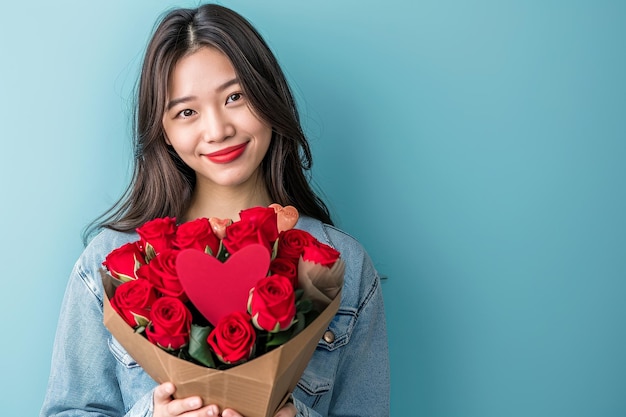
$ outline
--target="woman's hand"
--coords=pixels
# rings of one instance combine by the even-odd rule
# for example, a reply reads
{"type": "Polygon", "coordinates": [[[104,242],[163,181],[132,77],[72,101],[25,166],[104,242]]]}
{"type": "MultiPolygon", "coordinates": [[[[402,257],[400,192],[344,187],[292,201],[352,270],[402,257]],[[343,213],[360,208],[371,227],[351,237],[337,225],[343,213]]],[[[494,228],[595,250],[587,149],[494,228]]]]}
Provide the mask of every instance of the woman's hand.
{"type": "MultiPolygon", "coordinates": [[[[203,406],[202,399],[198,396],[193,396],[181,399],[173,399],[172,396],[176,390],[172,383],[167,382],[160,385],[155,389],[153,398],[154,402],[154,406],[153,417],[173,417],[177,416],[186,417],[216,417],[220,415],[217,405],[211,405],[203,406]]],[[[298,411],[292,402],[286,404],[276,413],[274,417],[295,417],[298,411]]],[[[223,417],[244,417],[233,409],[225,409],[221,415],[223,417]]]]}
{"type": "MultiPolygon", "coordinates": [[[[274,417],[295,417],[297,414],[297,410],[293,403],[286,403],[282,408],[278,410],[274,417]]],[[[225,409],[220,416],[225,417],[245,417],[240,414],[234,410],[230,409],[225,409]]]]}
{"type": "Polygon", "coordinates": [[[153,397],[154,405],[153,417],[173,417],[177,416],[186,417],[204,417],[213,416],[217,417],[219,414],[219,408],[215,405],[203,406],[202,399],[198,396],[193,396],[181,399],[173,399],[172,396],[176,390],[172,383],[167,382],[160,385],[155,389],[153,397]]]}

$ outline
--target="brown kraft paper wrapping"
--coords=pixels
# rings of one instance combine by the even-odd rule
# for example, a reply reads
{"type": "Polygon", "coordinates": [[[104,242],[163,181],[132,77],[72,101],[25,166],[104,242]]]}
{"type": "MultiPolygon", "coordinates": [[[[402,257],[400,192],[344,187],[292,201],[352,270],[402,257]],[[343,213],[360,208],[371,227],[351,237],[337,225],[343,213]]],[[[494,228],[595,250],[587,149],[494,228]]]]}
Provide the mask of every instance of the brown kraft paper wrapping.
{"type": "Polygon", "coordinates": [[[112,308],[109,301],[115,290],[110,278],[106,273],[102,273],[105,292],[103,304],[104,324],[116,339],[139,365],[158,383],[171,382],[177,387],[175,397],[182,398],[193,395],[201,396],[205,404],[217,404],[221,409],[233,408],[246,417],[272,417],[294,389],[316,348],[318,342],[339,308],[341,293],[325,308],[319,316],[295,337],[277,348],[250,361],[225,370],[218,370],[205,367],[177,358],[149,342],[144,336],[136,333],[112,308]]]}

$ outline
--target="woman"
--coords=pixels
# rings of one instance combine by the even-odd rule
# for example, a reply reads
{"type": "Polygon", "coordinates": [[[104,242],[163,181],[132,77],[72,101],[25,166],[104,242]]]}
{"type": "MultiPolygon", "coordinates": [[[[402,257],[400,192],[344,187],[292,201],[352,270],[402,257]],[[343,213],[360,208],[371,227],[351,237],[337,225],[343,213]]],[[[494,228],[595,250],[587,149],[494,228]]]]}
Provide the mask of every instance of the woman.
{"type": "Polygon", "coordinates": [[[93,237],[72,270],[64,299],[55,341],[49,385],[40,416],[213,416],[235,417],[241,415],[234,409],[219,410],[215,404],[203,404],[199,397],[173,399],[175,388],[170,382],[158,385],[136,364],[102,324],[103,291],[99,273],[104,257],[113,249],[138,238],[134,229],[153,218],[171,216],[182,222],[204,216],[237,220],[241,209],[275,203],[296,206],[301,215],[296,226],[341,252],[346,267],[341,305],[325,338],[321,340],[290,401],[275,414],[280,417],[334,415],[380,416],[389,415],[389,369],[384,311],[379,278],[362,246],[350,236],[333,227],[328,208],[312,190],[305,174],[311,163],[311,153],[301,127],[294,99],[275,57],[257,31],[242,16],[220,5],[205,5],[195,9],[177,9],[167,14],[157,27],[147,47],[139,83],[135,123],[135,169],[126,193],[91,229],[93,237]]]}

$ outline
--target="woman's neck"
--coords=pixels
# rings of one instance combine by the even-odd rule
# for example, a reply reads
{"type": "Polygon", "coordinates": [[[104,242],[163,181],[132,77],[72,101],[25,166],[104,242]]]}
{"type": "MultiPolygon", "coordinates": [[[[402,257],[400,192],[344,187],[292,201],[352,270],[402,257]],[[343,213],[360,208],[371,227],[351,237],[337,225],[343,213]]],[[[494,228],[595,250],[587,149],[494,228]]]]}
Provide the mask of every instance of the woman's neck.
{"type": "Polygon", "coordinates": [[[234,189],[229,187],[215,188],[201,187],[198,183],[192,197],[190,205],[186,213],[184,221],[189,221],[201,217],[214,217],[225,219],[239,220],[239,212],[244,209],[257,206],[261,206],[266,207],[273,203],[265,187],[255,187],[251,189],[234,189]]]}

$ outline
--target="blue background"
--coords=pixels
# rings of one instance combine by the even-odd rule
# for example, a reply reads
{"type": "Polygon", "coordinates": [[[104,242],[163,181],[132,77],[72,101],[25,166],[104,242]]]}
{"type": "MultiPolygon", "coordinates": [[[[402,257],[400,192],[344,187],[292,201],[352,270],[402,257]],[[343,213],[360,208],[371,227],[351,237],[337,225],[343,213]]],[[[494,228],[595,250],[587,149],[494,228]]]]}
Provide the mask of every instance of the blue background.
{"type": "MultiPolygon", "coordinates": [[[[250,0],[221,2],[243,13],[258,27],[276,53],[294,87],[315,154],[315,176],[335,212],[338,224],[362,241],[381,273],[389,276],[383,286],[388,318],[392,373],[392,416],[446,417],[555,416],[626,416],[626,184],[626,1],[495,1],[250,0]]],[[[84,225],[117,199],[128,177],[131,94],[143,49],[156,18],[169,6],[197,4],[147,0],[92,2],[74,0],[36,1],[6,3],[0,13],[0,99],[2,205],[0,342],[2,416],[37,415],[45,391],[54,331],[66,279],[82,248],[80,234],[84,225]]]]}

